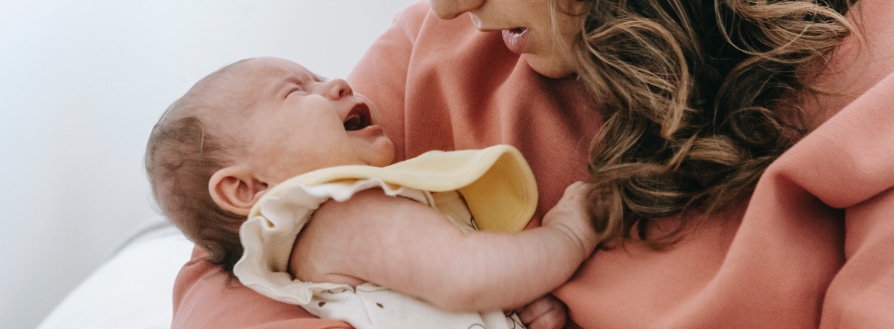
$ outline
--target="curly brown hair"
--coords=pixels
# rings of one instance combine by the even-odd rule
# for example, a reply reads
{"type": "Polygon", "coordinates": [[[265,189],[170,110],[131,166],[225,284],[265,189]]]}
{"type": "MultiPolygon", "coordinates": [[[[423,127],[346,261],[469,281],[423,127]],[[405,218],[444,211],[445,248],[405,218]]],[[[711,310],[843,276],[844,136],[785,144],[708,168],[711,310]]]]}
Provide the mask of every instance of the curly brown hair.
{"type": "MultiPolygon", "coordinates": [[[[844,37],[855,32],[844,16],[856,0],[575,0],[586,9],[581,39],[574,45],[578,76],[589,89],[604,120],[604,126],[592,142],[589,166],[591,209],[597,231],[605,240],[639,241],[656,248],[666,247],[678,240],[687,220],[681,215],[675,230],[665,234],[647,234],[649,225],[654,219],[680,215],[694,209],[697,213],[708,214],[742,204],[751,195],[759,177],[771,162],[808,132],[812,124],[797,104],[802,90],[812,90],[809,80],[844,37]]],[[[708,216],[698,216],[700,222],[708,216]]]]}

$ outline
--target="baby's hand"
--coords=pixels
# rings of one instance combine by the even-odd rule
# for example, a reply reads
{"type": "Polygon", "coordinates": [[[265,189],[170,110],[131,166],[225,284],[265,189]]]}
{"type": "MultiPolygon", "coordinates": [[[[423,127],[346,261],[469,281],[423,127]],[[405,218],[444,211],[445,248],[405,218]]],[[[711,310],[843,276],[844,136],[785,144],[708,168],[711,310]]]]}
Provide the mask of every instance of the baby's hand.
{"type": "Polygon", "coordinates": [[[598,243],[598,239],[591,219],[587,210],[587,193],[589,190],[589,186],[582,182],[575,182],[567,187],[562,197],[556,206],[549,211],[543,218],[542,225],[559,229],[572,238],[579,242],[584,252],[583,258],[588,257],[593,251],[598,243]]]}
{"type": "Polygon", "coordinates": [[[546,295],[534,301],[517,311],[519,318],[528,329],[558,329],[563,327],[567,320],[567,311],[564,304],[551,295],[546,295]]]}

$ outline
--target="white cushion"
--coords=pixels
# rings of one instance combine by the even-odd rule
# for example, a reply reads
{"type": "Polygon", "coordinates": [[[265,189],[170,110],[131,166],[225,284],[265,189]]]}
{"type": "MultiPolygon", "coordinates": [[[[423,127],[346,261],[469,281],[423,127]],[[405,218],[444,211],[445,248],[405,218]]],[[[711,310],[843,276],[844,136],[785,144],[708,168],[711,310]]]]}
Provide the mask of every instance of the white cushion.
{"type": "Polygon", "coordinates": [[[172,289],[174,280],[180,268],[190,257],[194,245],[173,227],[165,225],[140,236],[126,245],[74,289],[40,324],[39,329],[70,328],[118,329],[123,328],[170,328],[172,316],[172,289]]]}

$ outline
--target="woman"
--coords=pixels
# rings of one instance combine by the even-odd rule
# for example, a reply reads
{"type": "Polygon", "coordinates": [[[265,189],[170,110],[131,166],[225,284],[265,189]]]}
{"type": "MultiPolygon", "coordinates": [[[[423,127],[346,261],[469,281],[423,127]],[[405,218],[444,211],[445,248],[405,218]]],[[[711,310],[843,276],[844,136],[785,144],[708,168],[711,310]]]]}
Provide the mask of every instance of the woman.
{"type": "MultiPolygon", "coordinates": [[[[893,159],[889,116],[871,106],[891,98],[894,82],[886,78],[894,67],[884,35],[891,32],[891,2],[865,0],[854,6],[835,0],[830,7],[816,7],[809,1],[764,2],[715,1],[601,1],[556,3],[534,0],[431,0],[431,10],[422,2],[399,14],[393,27],[375,43],[349,78],[355,87],[381,105],[385,130],[395,142],[398,161],[432,149],[469,149],[503,142],[518,147],[531,163],[541,196],[535,223],[556,202],[567,184],[590,177],[594,219],[607,242],[556,295],[567,305],[572,322],[582,327],[750,327],[881,326],[894,320],[882,306],[892,304],[891,291],[879,293],[878,287],[892,287],[890,251],[894,229],[890,223],[894,175],[882,164],[893,159]],[[851,102],[850,106],[802,141],[797,140],[851,102]],[[840,19],[846,11],[852,25],[840,19]]],[[[236,284],[224,289],[226,278],[198,252],[180,273],[175,291],[175,327],[261,326],[346,327],[342,324],[309,318],[296,307],[272,302],[236,284]]],[[[521,312],[533,328],[562,325],[543,310],[558,305],[546,297],[521,312]]]]}

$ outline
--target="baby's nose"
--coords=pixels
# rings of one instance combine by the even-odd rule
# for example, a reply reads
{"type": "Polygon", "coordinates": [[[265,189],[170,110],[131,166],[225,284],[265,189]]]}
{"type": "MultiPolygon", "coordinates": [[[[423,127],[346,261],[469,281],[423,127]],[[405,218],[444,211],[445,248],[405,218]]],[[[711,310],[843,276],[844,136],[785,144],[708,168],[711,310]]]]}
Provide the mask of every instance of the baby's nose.
{"type": "Polygon", "coordinates": [[[345,80],[341,79],[335,79],[324,82],[324,90],[323,94],[327,97],[331,99],[340,99],[340,98],[353,95],[353,91],[349,84],[345,80]]]}

